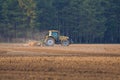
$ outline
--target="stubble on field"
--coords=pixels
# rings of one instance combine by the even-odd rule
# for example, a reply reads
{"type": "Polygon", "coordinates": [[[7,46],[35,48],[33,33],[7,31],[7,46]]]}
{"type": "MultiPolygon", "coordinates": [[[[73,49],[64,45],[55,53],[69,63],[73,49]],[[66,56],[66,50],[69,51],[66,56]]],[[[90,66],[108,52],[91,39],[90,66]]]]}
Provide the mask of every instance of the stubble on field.
{"type": "Polygon", "coordinates": [[[54,46],[56,47],[25,47],[21,45],[13,45],[13,43],[11,48],[11,44],[3,44],[1,45],[0,46],[0,80],[119,80],[120,78],[120,56],[119,58],[120,50],[120,45],[89,45],[85,44],[79,45],[72,45],[68,47],[54,46]]]}

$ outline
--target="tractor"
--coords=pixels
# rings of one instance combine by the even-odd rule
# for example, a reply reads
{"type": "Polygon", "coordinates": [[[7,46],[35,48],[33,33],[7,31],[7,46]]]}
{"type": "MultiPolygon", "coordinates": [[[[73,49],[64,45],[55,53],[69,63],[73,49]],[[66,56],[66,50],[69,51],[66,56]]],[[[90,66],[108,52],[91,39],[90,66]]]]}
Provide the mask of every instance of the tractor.
{"type": "Polygon", "coordinates": [[[45,36],[44,43],[46,46],[54,46],[54,44],[61,44],[63,46],[69,46],[69,37],[67,36],[61,36],[59,31],[57,30],[49,30],[47,35],[45,36]]]}

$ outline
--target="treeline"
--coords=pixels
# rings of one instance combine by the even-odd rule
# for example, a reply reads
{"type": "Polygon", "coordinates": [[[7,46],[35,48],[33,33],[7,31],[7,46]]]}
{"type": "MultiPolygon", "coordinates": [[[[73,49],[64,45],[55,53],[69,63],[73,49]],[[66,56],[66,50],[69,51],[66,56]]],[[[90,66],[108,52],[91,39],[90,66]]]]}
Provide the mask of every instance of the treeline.
{"type": "Polygon", "coordinates": [[[75,43],[120,43],[120,0],[0,0],[0,41],[11,41],[12,39],[21,38],[25,38],[25,39],[29,38],[34,39],[34,35],[37,34],[40,36],[39,33],[40,32],[52,29],[60,30],[61,33],[70,37],[71,40],[75,43]]]}

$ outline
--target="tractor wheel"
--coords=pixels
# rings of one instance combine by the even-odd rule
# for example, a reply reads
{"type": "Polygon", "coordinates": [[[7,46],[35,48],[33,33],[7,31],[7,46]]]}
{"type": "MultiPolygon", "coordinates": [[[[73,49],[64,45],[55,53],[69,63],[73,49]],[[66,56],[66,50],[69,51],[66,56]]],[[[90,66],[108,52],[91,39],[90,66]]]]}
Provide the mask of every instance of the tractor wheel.
{"type": "Polygon", "coordinates": [[[69,41],[67,40],[63,41],[61,41],[61,45],[64,46],[69,46],[69,41]]]}
{"type": "Polygon", "coordinates": [[[48,38],[47,40],[46,38],[45,45],[48,46],[54,46],[55,42],[56,41],[52,38],[48,38]]]}

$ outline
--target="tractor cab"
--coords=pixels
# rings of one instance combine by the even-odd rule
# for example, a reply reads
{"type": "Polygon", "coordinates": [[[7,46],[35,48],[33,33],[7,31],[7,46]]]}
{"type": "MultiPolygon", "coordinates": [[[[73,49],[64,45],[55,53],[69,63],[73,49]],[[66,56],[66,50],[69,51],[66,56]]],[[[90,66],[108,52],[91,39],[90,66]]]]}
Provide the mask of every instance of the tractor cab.
{"type": "Polygon", "coordinates": [[[59,40],[60,32],[56,30],[49,30],[49,37],[53,37],[55,40],[59,40]]]}

